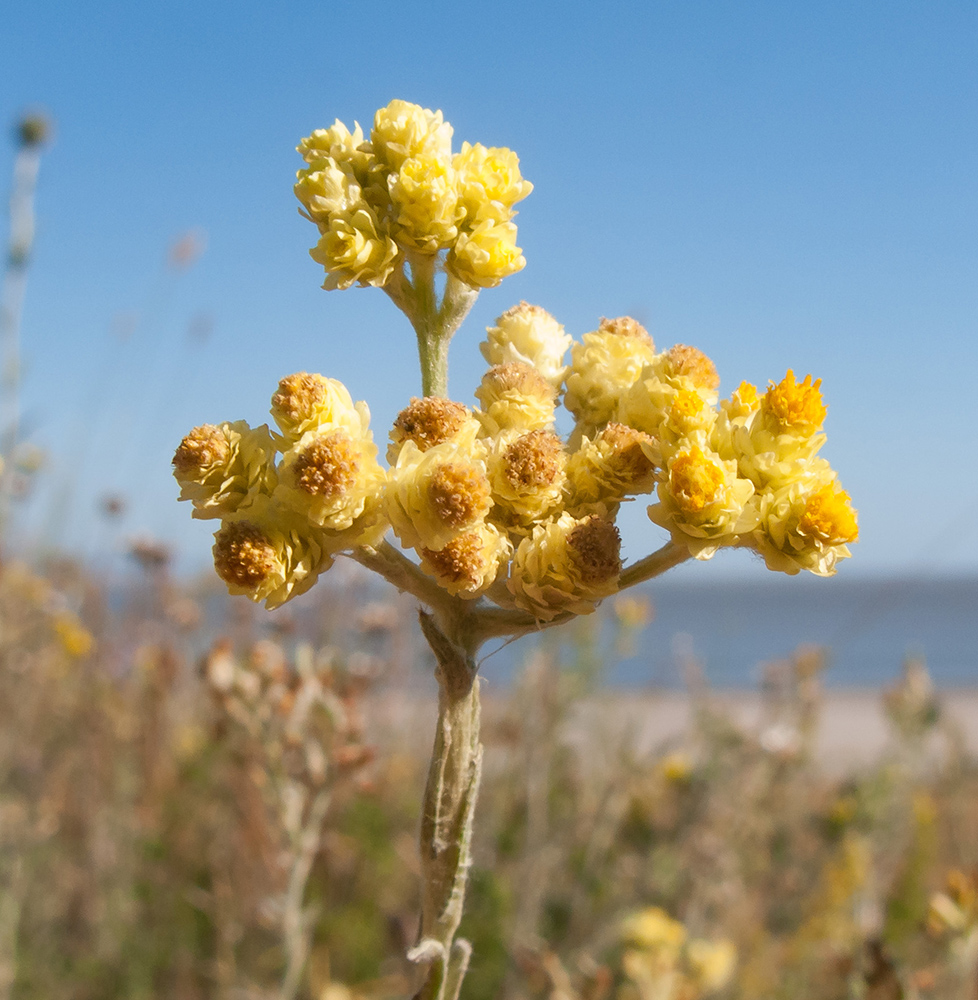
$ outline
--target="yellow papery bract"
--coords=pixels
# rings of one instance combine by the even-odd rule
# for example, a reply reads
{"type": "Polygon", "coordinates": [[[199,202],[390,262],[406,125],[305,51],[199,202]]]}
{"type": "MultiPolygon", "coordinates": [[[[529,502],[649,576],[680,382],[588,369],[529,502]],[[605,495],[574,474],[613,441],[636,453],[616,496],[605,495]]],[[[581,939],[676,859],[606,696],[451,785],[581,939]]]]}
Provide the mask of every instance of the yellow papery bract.
{"type": "Polygon", "coordinates": [[[803,569],[820,576],[834,575],[837,560],[851,556],[847,543],[856,541],[858,534],[856,513],[851,506],[848,494],[839,487],[834,474],[825,462],[821,469],[822,475],[808,474],[775,490],[771,488],[760,495],[760,523],[745,543],[756,549],[762,555],[768,568],[794,575],[803,569]]]}
{"type": "Polygon", "coordinates": [[[598,330],[584,334],[581,343],[572,347],[570,367],[566,379],[565,405],[581,426],[581,433],[590,436],[615,417],[620,397],[636,383],[643,370],[655,360],[654,344],[644,327],[627,316],[612,320],[602,319],[598,330]]]}
{"type": "Polygon", "coordinates": [[[552,382],[543,377],[537,369],[525,363],[513,362],[494,366],[487,372],[475,394],[483,408],[478,415],[485,436],[496,436],[503,431],[520,429],[526,431],[551,429],[554,422],[556,403],[556,390],[552,382]]]}
{"type": "Polygon", "coordinates": [[[356,284],[363,286],[384,286],[393,271],[398,257],[398,248],[371,208],[364,205],[348,212],[331,216],[328,225],[317,245],[310,252],[311,257],[326,268],[327,277],[323,285],[325,289],[344,289],[356,284]]]}
{"type": "Polygon", "coordinates": [[[600,502],[615,504],[630,495],[650,493],[655,486],[654,441],[649,435],[621,424],[613,423],[607,425],[593,441],[585,437],[580,447],[567,461],[567,475],[568,508],[572,510],[579,505],[600,502]]]}
{"type": "Polygon", "coordinates": [[[392,233],[397,243],[423,252],[434,253],[453,244],[458,234],[457,224],[460,215],[457,199],[454,171],[450,163],[444,159],[431,156],[417,156],[405,160],[397,173],[392,173],[389,178],[389,191],[394,215],[392,233]]]}
{"type": "Polygon", "coordinates": [[[321,533],[306,521],[264,495],[259,495],[252,504],[230,515],[215,536],[214,554],[215,568],[232,595],[244,595],[257,602],[264,600],[267,608],[271,610],[310,588],[321,573],[332,565],[332,560],[324,545],[321,533]]]}
{"type": "Polygon", "coordinates": [[[354,403],[348,390],[342,382],[315,373],[299,372],[281,379],[277,391],[272,397],[271,413],[282,433],[281,447],[288,449],[308,431],[344,427],[355,437],[363,437],[369,425],[369,412],[365,402],[354,403]]]}
{"type": "Polygon", "coordinates": [[[515,362],[531,365],[556,388],[564,378],[563,358],[574,340],[553,316],[542,308],[523,301],[498,317],[495,326],[487,328],[487,339],[479,346],[483,356],[490,365],[500,365],[515,362]]]}
{"type": "Polygon", "coordinates": [[[390,472],[385,501],[386,514],[393,530],[404,546],[438,551],[456,537],[474,529],[484,519],[492,504],[481,444],[475,445],[468,454],[453,441],[434,446],[422,452],[412,440],[406,440],[401,448],[396,465],[390,472]]]}
{"type": "Polygon", "coordinates": [[[517,228],[512,222],[480,221],[471,231],[460,233],[445,262],[446,269],[461,281],[475,288],[495,287],[505,278],[521,270],[526,265],[521,250],[516,244],[517,228]]]}
{"type": "Polygon", "coordinates": [[[284,455],[279,470],[279,483],[273,496],[283,505],[301,514],[320,527],[336,533],[346,532],[363,513],[370,497],[380,497],[387,474],[376,461],[377,449],[368,432],[363,436],[354,436],[344,427],[309,431],[284,455]]]}
{"type": "Polygon", "coordinates": [[[483,522],[470,531],[455,537],[440,550],[420,549],[421,568],[436,579],[448,592],[466,599],[473,599],[483,594],[493,582],[512,554],[512,545],[507,536],[491,524],[483,522]]]}
{"type": "Polygon", "coordinates": [[[488,474],[495,506],[491,515],[493,520],[515,530],[522,530],[556,512],[561,503],[566,477],[565,471],[566,457],[560,438],[553,431],[540,430],[524,433],[513,431],[505,432],[496,439],[487,460],[488,474]]]}
{"type": "Polygon", "coordinates": [[[271,494],[277,481],[274,465],[275,446],[267,424],[253,429],[244,421],[216,425],[201,425],[183,439],[173,458],[174,475],[181,487],[180,500],[190,500],[194,506],[193,517],[200,519],[226,517],[259,493],[271,494]]]}
{"type": "Polygon", "coordinates": [[[454,158],[453,163],[458,179],[459,201],[464,210],[466,218],[471,221],[482,221],[488,219],[501,222],[508,221],[512,215],[512,206],[527,196],[533,190],[533,185],[521,177],[518,156],[509,148],[487,148],[477,143],[473,145],[463,141],[461,150],[454,158]]]}
{"type": "Polygon", "coordinates": [[[759,519],[756,505],[750,502],[754,494],[753,483],[738,477],[736,462],[723,460],[717,453],[705,452],[699,445],[693,445],[677,452],[670,460],[657,488],[658,503],[648,508],[649,517],[653,522],[670,531],[674,543],[687,547],[693,557],[702,560],[711,558],[720,546],[737,544],[740,535],[755,529],[759,519]]]}
{"type": "Polygon", "coordinates": [[[529,612],[539,621],[550,621],[560,613],[589,614],[599,601],[617,591],[620,571],[620,538],[612,520],[598,515],[577,519],[565,511],[559,517],[534,527],[531,534],[520,542],[512,562],[507,587],[515,606],[529,612]]]}
{"type": "Polygon", "coordinates": [[[322,232],[328,230],[330,217],[335,214],[352,213],[360,206],[362,192],[350,164],[340,164],[330,158],[315,168],[298,171],[294,192],[297,198],[305,208],[309,216],[320,228],[322,232]]]}
{"type": "Polygon", "coordinates": [[[449,159],[451,154],[452,127],[444,121],[441,110],[434,112],[409,102],[395,99],[375,114],[371,137],[373,151],[378,160],[393,171],[398,171],[406,159],[423,155],[449,159]]]}

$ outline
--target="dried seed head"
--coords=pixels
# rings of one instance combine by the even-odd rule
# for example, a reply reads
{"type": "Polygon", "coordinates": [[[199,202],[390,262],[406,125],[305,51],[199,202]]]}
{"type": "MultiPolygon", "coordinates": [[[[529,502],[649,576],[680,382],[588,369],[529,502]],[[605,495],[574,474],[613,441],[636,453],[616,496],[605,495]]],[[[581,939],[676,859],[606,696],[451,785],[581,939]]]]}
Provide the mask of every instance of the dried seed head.
{"type": "Polygon", "coordinates": [[[181,442],[174,455],[172,463],[179,475],[188,478],[213,466],[225,463],[229,455],[229,446],[225,434],[215,425],[206,424],[194,428],[181,442]]]}
{"type": "Polygon", "coordinates": [[[467,532],[455,538],[439,551],[423,549],[421,553],[438,576],[465,589],[473,589],[479,586],[485,573],[484,545],[481,538],[477,532],[467,532]]]}
{"type": "Polygon", "coordinates": [[[516,393],[520,395],[552,400],[555,396],[554,386],[530,365],[518,362],[513,362],[494,366],[484,375],[480,388],[476,394],[485,407],[508,393],[516,393]]]}
{"type": "Polygon", "coordinates": [[[573,529],[567,537],[567,543],[584,583],[590,587],[598,586],[617,577],[621,570],[620,551],[620,535],[616,526],[610,521],[597,515],[593,515],[573,529]]]}
{"type": "Polygon", "coordinates": [[[246,521],[227,523],[215,536],[214,556],[215,568],[219,576],[227,583],[247,589],[256,589],[280,566],[277,550],[258,526],[246,521]]]}
{"type": "Polygon", "coordinates": [[[647,446],[653,444],[653,438],[649,435],[621,423],[610,423],[601,433],[599,440],[609,446],[612,451],[611,463],[613,475],[627,481],[638,481],[648,476],[653,471],[653,463],[647,452],[647,446]]]}
{"type": "Polygon", "coordinates": [[[413,398],[407,407],[398,414],[390,437],[396,444],[410,438],[422,452],[449,440],[460,430],[470,415],[468,408],[460,403],[440,397],[413,398]]]}
{"type": "Polygon", "coordinates": [[[272,397],[273,413],[284,416],[290,423],[297,424],[305,419],[327,400],[330,389],[328,380],[320,374],[301,372],[285,377],[280,381],[278,390],[272,397]]]}

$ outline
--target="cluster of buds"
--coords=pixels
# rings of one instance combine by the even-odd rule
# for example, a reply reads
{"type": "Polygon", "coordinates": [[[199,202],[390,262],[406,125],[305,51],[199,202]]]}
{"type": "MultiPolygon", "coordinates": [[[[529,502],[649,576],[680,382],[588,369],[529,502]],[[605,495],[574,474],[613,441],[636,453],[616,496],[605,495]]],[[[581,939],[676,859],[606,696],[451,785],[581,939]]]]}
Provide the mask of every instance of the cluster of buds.
{"type": "Polygon", "coordinates": [[[606,320],[576,343],[546,310],[523,302],[498,318],[481,349],[490,366],[475,393],[478,408],[437,396],[414,399],[398,416],[390,433],[387,470],[379,464],[365,403],[355,403],[342,383],[304,372],[283,379],[271,402],[278,433],[240,423],[200,426],[184,439],[174,457],[175,474],[197,517],[222,517],[214,549],[216,569],[232,590],[274,607],[309,587],[338,553],[377,545],[390,528],[404,548],[415,549],[421,569],[452,595],[523,609],[543,623],[562,613],[587,613],[618,588],[621,565],[616,515],[625,499],[655,491],[649,519],[669,531],[673,544],[697,559],[708,559],[722,547],[750,547],[774,570],[830,575],[857,535],[855,513],[828,462],[817,456],[825,410],[817,381],[797,382],[792,372],[762,395],[745,382],[728,399],[717,403],[717,369],[701,351],[681,344],[658,354],[648,333],[631,317],[606,320]],[[555,413],[560,394],[576,425],[566,441],[555,431],[555,413]]]}
{"type": "Polygon", "coordinates": [[[452,127],[436,112],[396,99],[376,113],[368,141],[357,123],[352,132],[338,119],[330,129],[318,129],[301,141],[298,150],[308,165],[298,172],[295,191],[304,215],[317,225],[321,235],[310,255],[326,269],[325,289],[346,288],[353,285],[385,287],[407,262],[445,252],[444,265],[448,273],[472,288],[493,287],[526,264],[516,241],[513,205],[528,195],[533,186],[521,177],[517,156],[511,150],[466,143],[454,155],[451,147],[452,127]]]}
{"type": "Polygon", "coordinates": [[[686,926],[657,907],[650,907],[625,918],[620,934],[625,947],[620,961],[626,980],[619,991],[619,1000],[697,1000],[721,989],[731,981],[736,965],[736,949],[729,940],[710,941],[702,938],[689,938],[686,926]]]}

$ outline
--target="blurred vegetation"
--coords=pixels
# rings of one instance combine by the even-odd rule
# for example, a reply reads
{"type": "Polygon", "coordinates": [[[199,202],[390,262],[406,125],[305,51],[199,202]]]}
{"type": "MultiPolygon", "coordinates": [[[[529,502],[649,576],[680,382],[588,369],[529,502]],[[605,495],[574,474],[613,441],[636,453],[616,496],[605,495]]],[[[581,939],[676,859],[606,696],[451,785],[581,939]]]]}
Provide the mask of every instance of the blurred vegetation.
{"type": "MultiPolygon", "coordinates": [[[[167,576],[167,553],[143,542],[132,549],[138,572],[121,599],[76,566],[52,563],[42,574],[10,561],[0,569],[0,997],[87,1000],[158,998],[285,998],[355,1000],[412,995],[412,969],[403,954],[414,942],[418,916],[416,839],[434,693],[415,652],[411,602],[373,590],[354,574],[290,616],[263,614],[249,604],[178,586],[167,576]]],[[[825,769],[814,744],[823,700],[821,652],[807,649],[765,671],[758,723],[739,723],[690,671],[691,724],[682,735],[646,748],[614,715],[614,694],[598,689],[608,659],[633,649],[651,613],[632,597],[620,603],[610,643],[593,618],[530,650],[511,688],[486,691],[486,764],[469,901],[461,932],[475,948],[463,995],[470,999],[621,1000],[923,998],[974,1000],[978,993],[978,766],[945,716],[922,663],[909,663],[884,698],[890,742],[876,761],[839,772],[825,769]]]]}

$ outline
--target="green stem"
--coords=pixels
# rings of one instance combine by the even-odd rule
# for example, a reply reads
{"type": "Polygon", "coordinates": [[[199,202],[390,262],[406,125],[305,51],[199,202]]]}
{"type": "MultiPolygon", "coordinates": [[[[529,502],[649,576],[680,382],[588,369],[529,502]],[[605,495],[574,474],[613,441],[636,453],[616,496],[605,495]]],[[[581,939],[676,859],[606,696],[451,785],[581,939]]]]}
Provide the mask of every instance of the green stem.
{"type": "Polygon", "coordinates": [[[690,558],[689,550],[683,546],[678,546],[670,541],[655,552],[624,569],[619,579],[619,589],[622,590],[658,576],[690,558]]]}

